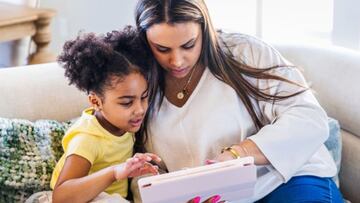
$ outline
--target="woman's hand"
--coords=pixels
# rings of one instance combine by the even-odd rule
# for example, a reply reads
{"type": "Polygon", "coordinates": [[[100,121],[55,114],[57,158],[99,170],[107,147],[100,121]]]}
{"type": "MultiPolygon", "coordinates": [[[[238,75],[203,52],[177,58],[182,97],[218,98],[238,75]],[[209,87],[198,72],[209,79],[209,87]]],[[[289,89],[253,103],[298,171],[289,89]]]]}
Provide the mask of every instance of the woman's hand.
{"type": "Polygon", "coordinates": [[[113,170],[114,172],[114,176],[116,180],[121,180],[130,177],[134,177],[143,175],[147,174],[151,174],[155,175],[158,174],[158,166],[155,166],[148,162],[153,161],[160,163],[161,159],[157,155],[150,153],[141,154],[143,153],[136,153],[132,158],[126,159],[128,160],[124,163],[114,166],[113,170]]]}
{"type": "Polygon", "coordinates": [[[224,151],[224,152],[217,155],[212,161],[217,162],[221,162],[225,161],[232,160],[234,159],[233,154],[232,156],[231,152],[228,151],[224,151]]]}
{"type": "Polygon", "coordinates": [[[228,151],[224,151],[224,152],[218,155],[213,159],[209,159],[205,160],[205,163],[206,165],[215,163],[220,162],[221,162],[234,159],[233,155],[228,151]]]}
{"type": "MultiPolygon", "coordinates": [[[[257,165],[266,165],[271,163],[268,160],[253,141],[249,139],[246,139],[239,144],[230,146],[234,150],[239,157],[245,157],[250,156],[254,157],[254,163],[257,165]]],[[[230,151],[226,150],[224,151],[213,159],[211,160],[205,160],[206,164],[210,164],[224,161],[234,159],[234,156],[230,151]]]]}

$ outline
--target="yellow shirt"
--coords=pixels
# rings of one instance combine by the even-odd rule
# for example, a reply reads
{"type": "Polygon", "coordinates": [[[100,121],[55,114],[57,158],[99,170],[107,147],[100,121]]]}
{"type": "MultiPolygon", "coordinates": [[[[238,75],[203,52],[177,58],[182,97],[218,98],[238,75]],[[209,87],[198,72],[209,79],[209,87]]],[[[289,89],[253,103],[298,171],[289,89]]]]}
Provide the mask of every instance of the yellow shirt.
{"type": "MultiPolygon", "coordinates": [[[[73,154],[78,155],[88,160],[91,164],[89,175],[107,167],[125,162],[127,159],[131,157],[133,153],[134,137],[132,133],[126,133],[119,137],[110,133],[101,126],[93,114],[94,109],[90,108],[83,111],[82,115],[79,119],[66,133],[62,140],[62,145],[64,150],[64,154],[58,162],[53,172],[50,185],[53,190],[65,162],[66,157],[73,154]]],[[[123,197],[127,197],[128,182],[125,178],[125,180],[115,182],[104,191],[110,194],[114,193],[118,193],[123,197]]]]}

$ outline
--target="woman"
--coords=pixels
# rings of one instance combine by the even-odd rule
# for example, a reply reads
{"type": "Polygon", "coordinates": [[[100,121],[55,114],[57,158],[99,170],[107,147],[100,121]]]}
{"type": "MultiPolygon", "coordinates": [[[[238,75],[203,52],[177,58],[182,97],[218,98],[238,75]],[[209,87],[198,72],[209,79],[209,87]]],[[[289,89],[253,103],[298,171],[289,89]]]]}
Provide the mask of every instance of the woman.
{"type": "MultiPolygon", "coordinates": [[[[283,58],[276,50],[255,38],[240,34],[228,34],[214,31],[205,3],[201,0],[139,0],[136,10],[136,25],[144,41],[152,52],[157,62],[158,81],[156,102],[152,105],[152,112],[146,125],[148,142],[146,150],[156,153],[161,157],[169,171],[247,156],[253,156],[258,167],[258,180],[256,184],[254,196],[243,202],[298,202],[303,201],[342,202],[341,194],[331,178],[336,174],[336,167],[324,143],[328,136],[327,116],[314,97],[300,72],[283,58]]],[[[221,200],[218,196],[214,196],[211,201],[221,200]]],[[[192,202],[200,202],[199,197],[192,202]]]]}

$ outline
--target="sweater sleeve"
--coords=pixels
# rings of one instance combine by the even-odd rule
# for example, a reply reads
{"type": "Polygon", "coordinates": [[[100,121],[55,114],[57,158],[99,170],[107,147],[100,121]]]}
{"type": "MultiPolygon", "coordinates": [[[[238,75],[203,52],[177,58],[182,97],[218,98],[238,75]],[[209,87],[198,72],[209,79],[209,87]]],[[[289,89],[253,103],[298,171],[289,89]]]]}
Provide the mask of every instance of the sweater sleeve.
{"type": "MultiPolygon", "coordinates": [[[[307,162],[326,140],[328,136],[327,116],[323,109],[319,105],[311,91],[307,89],[304,93],[276,103],[275,104],[263,102],[260,103],[260,108],[262,112],[271,122],[263,127],[255,134],[249,138],[256,143],[256,144],[273,166],[283,177],[285,182],[289,180],[299,169],[303,165],[307,162]]],[[[283,76],[294,81],[302,78],[300,72],[295,69],[286,71],[289,72],[283,76]]],[[[284,82],[280,82],[276,88],[276,93],[294,92],[288,90],[295,89],[284,82]]]]}
{"type": "MultiPolygon", "coordinates": [[[[289,180],[314,154],[322,145],[328,137],[327,115],[321,107],[309,88],[303,93],[275,103],[269,102],[259,102],[259,110],[269,122],[255,134],[249,137],[259,148],[269,161],[274,168],[281,174],[285,182],[289,180]]],[[[261,41],[254,38],[244,36],[237,39],[241,41],[240,46],[235,46],[232,51],[234,55],[251,66],[259,68],[265,68],[277,65],[283,66],[275,69],[271,73],[285,78],[307,87],[306,81],[298,68],[292,67],[290,63],[281,56],[275,49],[261,41]]],[[[260,80],[249,79],[255,85],[273,95],[289,95],[297,92],[305,88],[290,83],[276,80],[260,80]]]]}

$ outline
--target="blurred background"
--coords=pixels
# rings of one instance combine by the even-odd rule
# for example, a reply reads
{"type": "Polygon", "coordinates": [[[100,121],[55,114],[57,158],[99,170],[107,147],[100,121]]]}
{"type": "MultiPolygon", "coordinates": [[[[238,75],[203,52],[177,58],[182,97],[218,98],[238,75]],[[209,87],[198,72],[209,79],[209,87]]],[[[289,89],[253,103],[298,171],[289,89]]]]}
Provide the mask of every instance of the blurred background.
{"type": "MultiPolygon", "coordinates": [[[[354,0],[241,0],[205,0],[216,28],[254,35],[270,43],[313,44],[320,46],[339,46],[354,50],[360,51],[360,0],[354,0]]],[[[61,50],[63,44],[66,40],[74,38],[80,31],[102,33],[121,28],[126,25],[134,23],[134,16],[135,0],[108,0],[104,1],[96,0],[5,0],[8,2],[42,8],[53,8],[57,13],[51,23],[52,38],[49,50],[57,55],[61,50]]],[[[32,48],[28,38],[20,41],[0,43],[0,67],[20,65],[26,64],[26,59],[32,48]]]]}

